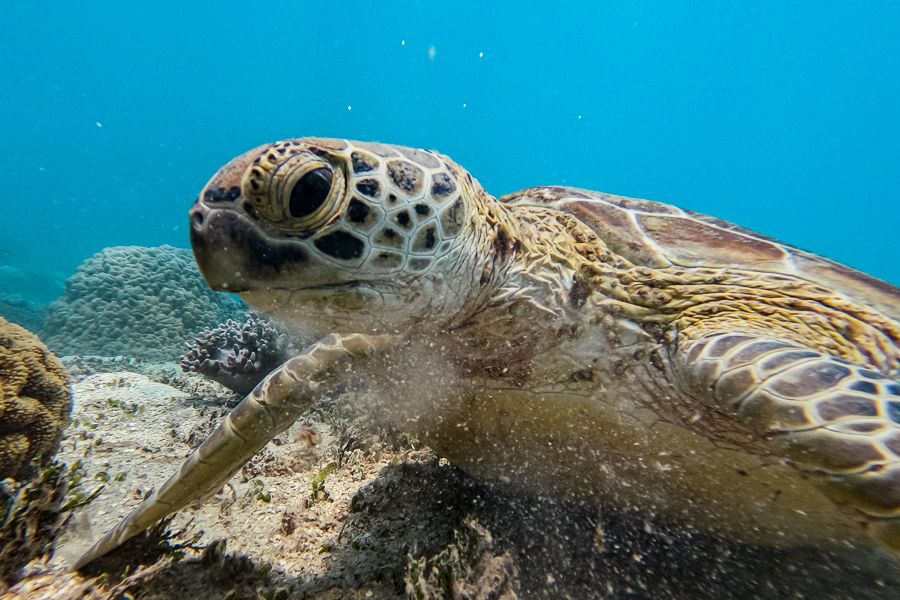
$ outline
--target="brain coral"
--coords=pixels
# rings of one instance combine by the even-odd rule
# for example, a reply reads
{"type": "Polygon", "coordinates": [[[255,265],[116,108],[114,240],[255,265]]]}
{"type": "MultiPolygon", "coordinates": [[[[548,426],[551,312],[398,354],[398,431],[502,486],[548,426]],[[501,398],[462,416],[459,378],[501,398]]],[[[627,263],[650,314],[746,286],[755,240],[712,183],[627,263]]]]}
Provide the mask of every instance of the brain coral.
{"type": "Polygon", "coordinates": [[[129,246],[107,248],[85,261],[67,282],[65,294],[52,305],[48,313],[42,337],[53,350],[62,355],[130,356],[150,360],[177,360],[186,342],[205,329],[231,317],[243,315],[243,304],[230,296],[212,291],[201,276],[190,251],[167,246],[153,248],[129,246]]]}
{"type": "Polygon", "coordinates": [[[18,326],[0,318],[0,479],[25,474],[33,458],[40,458],[43,463],[55,452],[63,429],[67,424],[71,407],[71,398],[68,376],[62,364],[35,335],[18,326]]]}

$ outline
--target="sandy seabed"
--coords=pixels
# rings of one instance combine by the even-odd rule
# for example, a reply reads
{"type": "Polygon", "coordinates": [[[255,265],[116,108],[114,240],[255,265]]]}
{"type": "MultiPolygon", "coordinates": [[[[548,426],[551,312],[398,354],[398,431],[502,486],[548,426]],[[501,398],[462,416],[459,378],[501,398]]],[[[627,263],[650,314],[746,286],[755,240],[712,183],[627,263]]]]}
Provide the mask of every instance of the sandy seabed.
{"type": "Polygon", "coordinates": [[[882,552],[757,548],[675,528],[610,508],[562,501],[553,496],[533,497],[481,485],[371,414],[378,409],[339,400],[324,400],[251,460],[221,491],[202,506],[182,510],[167,527],[179,533],[169,545],[190,544],[173,555],[153,555],[142,565],[128,552],[115,552],[101,568],[116,576],[71,573],[68,564],[181,466],[185,457],[206,437],[237,399],[229,391],[194,374],[183,374],[176,365],[108,361],[99,367],[86,360],[66,360],[75,377],[73,415],[58,458],[68,463],[82,460],[90,485],[105,485],[99,496],[73,516],[53,558],[34,561],[26,568],[26,577],[5,595],[10,598],[422,598],[895,598],[900,596],[900,568],[882,552]]]}

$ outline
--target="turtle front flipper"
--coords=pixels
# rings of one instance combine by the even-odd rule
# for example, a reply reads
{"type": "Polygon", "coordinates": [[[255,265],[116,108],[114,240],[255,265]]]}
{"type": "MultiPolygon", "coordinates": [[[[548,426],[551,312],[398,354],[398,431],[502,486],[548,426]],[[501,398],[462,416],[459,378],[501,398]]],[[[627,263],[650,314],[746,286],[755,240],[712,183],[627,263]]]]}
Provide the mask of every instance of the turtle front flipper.
{"type": "Polygon", "coordinates": [[[354,360],[388,347],[394,339],[390,336],[340,335],[332,334],[311,346],[303,353],[289,360],[267,376],[240,404],[231,411],[214,431],[185,461],[180,470],[90,548],[75,564],[76,569],[107,553],[164,518],[189,504],[206,498],[217,491],[254,455],[274,437],[286,429],[316,400],[346,380],[340,374],[354,360]]]}
{"type": "Polygon", "coordinates": [[[878,372],[797,344],[749,334],[733,332],[707,336],[686,347],[683,355],[690,386],[703,398],[717,407],[733,414],[773,451],[801,470],[814,475],[824,493],[836,503],[856,511],[873,534],[896,553],[900,553],[900,383],[878,372]]]}

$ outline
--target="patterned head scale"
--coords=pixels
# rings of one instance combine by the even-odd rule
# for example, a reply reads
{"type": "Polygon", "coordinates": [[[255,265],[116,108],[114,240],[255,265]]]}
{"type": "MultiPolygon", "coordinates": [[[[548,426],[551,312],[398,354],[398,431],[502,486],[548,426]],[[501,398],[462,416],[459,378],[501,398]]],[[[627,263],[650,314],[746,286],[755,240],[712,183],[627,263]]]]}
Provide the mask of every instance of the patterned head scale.
{"type": "Polygon", "coordinates": [[[357,312],[367,302],[372,310],[362,312],[362,318],[370,318],[376,306],[391,303],[389,295],[402,295],[395,301],[425,311],[424,318],[452,309],[455,292],[469,287],[472,263],[478,258],[471,231],[477,220],[469,218],[484,192],[471,176],[449,159],[435,152],[381,144],[311,138],[283,141],[255,149],[231,161],[210,180],[191,212],[191,240],[201,269],[213,288],[242,293],[251,304],[270,311],[303,301],[306,310],[316,311],[315,293],[326,289],[333,309],[343,304],[357,312]],[[417,305],[415,288],[429,287],[429,306],[417,305]],[[434,302],[434,291],[446,286],[446,302],[434,302]],[[297,292],[295,299],[281,298],[273,288],[297,292]]]}

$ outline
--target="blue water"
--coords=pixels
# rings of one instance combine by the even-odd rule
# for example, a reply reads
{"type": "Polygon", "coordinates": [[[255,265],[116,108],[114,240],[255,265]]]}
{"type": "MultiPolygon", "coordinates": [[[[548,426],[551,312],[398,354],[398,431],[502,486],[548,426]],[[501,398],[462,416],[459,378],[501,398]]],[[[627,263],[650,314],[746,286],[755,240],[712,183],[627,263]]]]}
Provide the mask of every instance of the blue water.
{"type": "Polygon", "coordinates": [[[182,2],[2,3],[3,40],[0,44],[0,171],[3,177],[0,265],[17,276],[0,282],[28,281],[33,295],[70,274],[83,259],[105,246],[124,244],[187,246],[186,210],[208,177],[232,156],[272,139],[311,135],[385,141],[442,150],[464,165],[495,195],[534,185],[563,184],[664,201],[719,216],[850,265],[897,284],[900,280],[897,241],[900,193],[900,5],[897,1],[713,2],[633,1],[536,4],[517,2],[372,2],[186,3],[182,2]]]}

